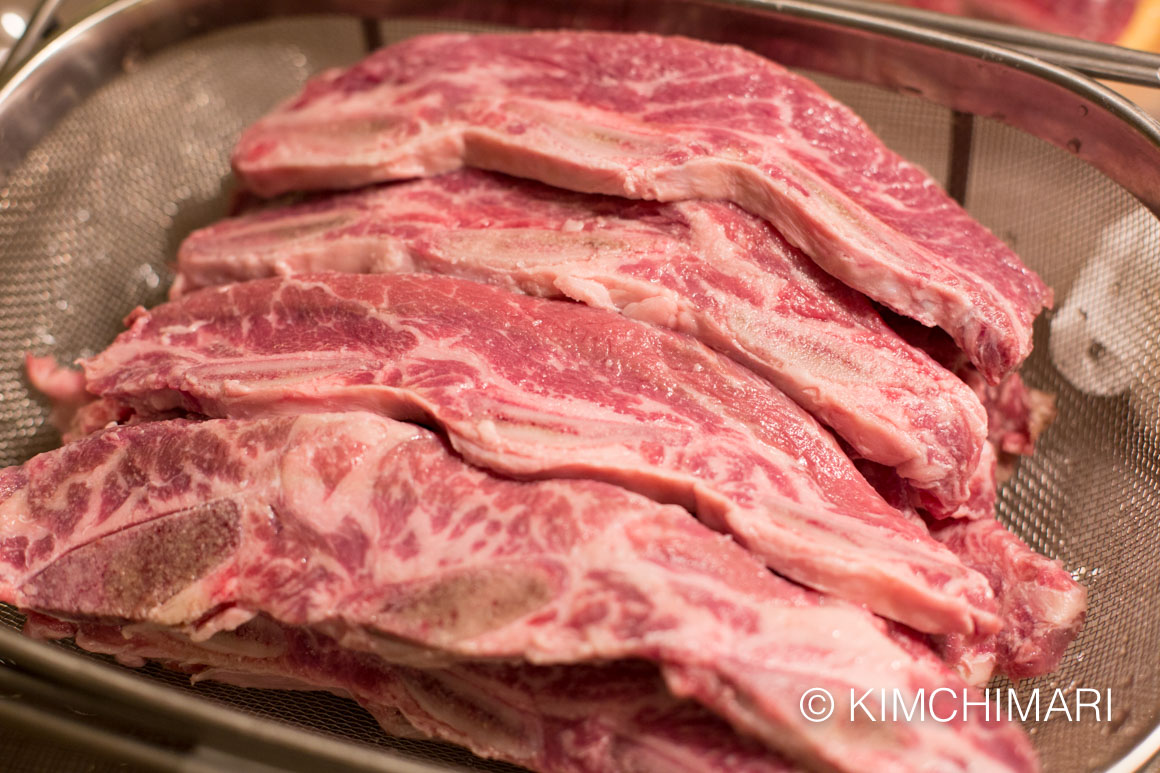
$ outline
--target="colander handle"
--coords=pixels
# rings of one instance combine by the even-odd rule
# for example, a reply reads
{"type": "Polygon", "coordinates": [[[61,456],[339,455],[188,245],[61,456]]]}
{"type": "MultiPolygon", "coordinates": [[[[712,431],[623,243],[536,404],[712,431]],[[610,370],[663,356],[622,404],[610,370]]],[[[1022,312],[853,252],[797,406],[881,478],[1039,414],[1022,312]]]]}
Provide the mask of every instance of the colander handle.
{"type": "Polygon", "coordinates": [[[51,25],[62,0],[41,0],[33,12],[21,36],[10,49],[0,65],[0,83],[6,82],[12,75],[32,54],[41,42],[45,34],[51,25]]]}

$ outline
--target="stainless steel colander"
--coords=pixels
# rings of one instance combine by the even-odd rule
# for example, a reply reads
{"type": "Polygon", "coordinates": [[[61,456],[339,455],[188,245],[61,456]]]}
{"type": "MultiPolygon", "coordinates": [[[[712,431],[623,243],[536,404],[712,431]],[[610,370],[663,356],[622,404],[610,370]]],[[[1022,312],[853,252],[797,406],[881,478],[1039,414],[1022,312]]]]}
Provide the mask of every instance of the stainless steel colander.
{"type": "MultiPolygon", "coordinates": [[[[188,232],[223,215],[230,185],[228,153],[241,129],[324,67],[352,63],[373,46],[423,32],[531,27],[583,27],[671,32],[740,43],[807,72],[860,113],[892,147],[923,166],[961,198],[973,214],[1016,248],[1065,301],[1079,277],[1104,277],[1115,292],[1102,311],[1117,321],[1126,387],[1104,397],[1077,390],[1056,368],[1050,343],[1052,313],[1041,318],[1024,376],[1031,385],[1058,395],[1059,418],[1001,492],[1000,517],[1038,550],[1061,560],[1091,592],[1088,622],[1057,674],[1019,686],[1111,689],[1114,709],[1110,722],[1051,720],[1029,727],[1048,771],[1133,770],[1145,766],[1160,743],[1160,224],[1160,126],[1095,82],[1009,51],[855,12],[856,3],[746,2],[742,0],[430,1],[119,0],[60,35],[0,90],[0,465],[17,464],[58,442],[46,422],[47,404],[29,389],[21,367],[24,352],[51,353],[65,361],[100,350],[121,328],[121,318],[136,305],[162,301],[176,247],[188,232]]],[[[508,770],[445,745],[389,739],[357,705],[332,696],[243,690],[209,683],[190,688],[184,677],[154,667],[132,672],[13,635],[23,617],[0,604],[0,747],[14,739],[20,722],[81,733],[49,708],[63,703],[87,716],[106,751],[149,769],[250,769],[255,760],[297,769],[424,770],[508,770]]],[[[1099,48],[1052,42],[1065,61],[1099,62],[1099,48]]],[[[1132,72],[1146,80],[1148,60],[1138,59],[1132,72]]],[[[0,758],[18,759],[12,746],[0,758]]]]}

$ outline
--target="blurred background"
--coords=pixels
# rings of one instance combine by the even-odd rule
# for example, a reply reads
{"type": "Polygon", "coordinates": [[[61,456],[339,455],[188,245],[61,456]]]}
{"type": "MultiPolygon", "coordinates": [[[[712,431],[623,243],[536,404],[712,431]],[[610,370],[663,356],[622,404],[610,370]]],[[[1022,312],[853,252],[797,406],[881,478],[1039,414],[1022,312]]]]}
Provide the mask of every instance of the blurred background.
{"type": "MultiPolygon", "coordinates": [[[[869,8],[889,4],[1008,24],[1146,51],[1160,53],[1160,0],[867,0],[862,4],[869,8]]],[[[36,12],[41,0],[0,0],[0,63],[4,62],[36,12]]],[[[99,0],[48,0],[54,6],[47,29],[48,34],[77,20],[96,7],[105,4],[99,0]]],[[[1155,88],[1127,86],[1117,88],[1156,116],[1160,118],[1160,73],[1155,88]]]]}
{"type": "MultiPolygon", "coordinates": [[[[1160,0],[880,0],[883,2],[985,20],[1003,22],[1028,28],[1146,51],[1160,53],[1160,0]]],[[[1155,88],[1109,83],[1156,117],[1160,117],[1160,73],[1155,88]]]]}

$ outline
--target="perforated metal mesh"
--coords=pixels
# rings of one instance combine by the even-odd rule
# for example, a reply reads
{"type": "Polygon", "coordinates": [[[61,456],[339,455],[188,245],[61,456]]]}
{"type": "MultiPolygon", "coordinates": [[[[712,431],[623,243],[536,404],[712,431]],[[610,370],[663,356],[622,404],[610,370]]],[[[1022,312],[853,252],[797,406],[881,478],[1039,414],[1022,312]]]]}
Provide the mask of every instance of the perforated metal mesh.
{"type": "MultiPolygon", "coordinates": [[[[120,320],[133,306],[162,300],[175,247],[188,232],[224,213],[229,149],[242,127],[297,88],[312,71],[357,60],[365,51],[358,21],[313,18],[253,25],[191,41],[129,68],[52,128],[0,192],[0,464],[16,464],[57,442],[46,424],[46,404],[30,392],[19,361],[26,350],[70,359],[103,347],[120,329],[120,320]]],[[[975,215],[1018,249],[1064,300],[1110,224],[1133,217],[1137,230],[1132,238],[1111,239],[1111,249],[1134,257],[1120,261],[1118,282],[1130,291],[1123,322],[1131,380],[1129,392],[1111,397],[1091,397],[1074,389],[1054,367],[1048,344],[1051,313],[1038,322],[1035,351],[1023,371],[1030,384],[1058,395],[1059,419],[1001,493],[1000,517],[1038,549],[1065,562],[1092,594],[1087,625],[1056,675],[1021,686],[1112,689],[1116,708],[1112,723],[1050,721],[1030,728],[1048,771],[1097,770],[1122,757],[1156,722],[1160,696],[1160,538],[1160,467],[1157,463],[1160,317],[1160,226],[1127,193],[1065,152],[996,123],[977,122],[966,203],[975,215]]],[[[482,771],[511,768],[477,760],[448,746],[388,739],[361,708],[332,696],[245,690],[207,683],[191,689],[181,676],[150,667],[142,675],[234,707],[365,744],[390,746],[430,759],[473,765],[482,771]]],[[[825,86],[864,115],[890,144],[945,182],[951,119],[946,109],[863,85],[821,79],[825,86]]],[[[435,28],[424,24],[383,24],[387,41],[435,28]]],[[[0,606],[0,626],[20,627],[16,611],[0,606]]]]}
{"type": "Polygon", "coordinates": [[[44,773],[48,771],[83,771],[87,773],[149,773],[145,769],[130,765],[123,762],[95,760],[85,750],[62,745],[57,741],[41,738],[30,738],[24,733],[0,727],[0,748],[4,753],[5,773],[44,773]]]}

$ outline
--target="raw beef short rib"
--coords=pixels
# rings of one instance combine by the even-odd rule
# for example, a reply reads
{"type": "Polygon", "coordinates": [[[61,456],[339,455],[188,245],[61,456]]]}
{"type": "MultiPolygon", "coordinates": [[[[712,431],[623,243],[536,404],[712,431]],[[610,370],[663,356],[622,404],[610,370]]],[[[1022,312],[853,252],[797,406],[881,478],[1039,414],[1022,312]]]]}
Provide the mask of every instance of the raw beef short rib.
{"type": "Polygon", "coordinates": [[[326,271],[361,273],[427,272],[465,277],[540,296],[565,297],[687,333],[756,371],[834,430],[862,456],[893,468],[948,509],[967,498],[967,482],[987,433],[986,416],[974,394],[954,376],[888,328],[865,298],[824,273],[763,221],[728,203],[692,201],[666,205],[575,193],[489,173],[467,170],[430,179],[379,187],[227,220],[193,233],[180,248],[173,299],[197,288],[264,277],[326,271]]]}
{"type": "Polygon", "coordinates": [[[804,718],[798,702],[809,688],[829,689],[841,714],[849,714],[851,697],[887,685],[911,694],[966,689],[931,653],[914,650],[863,609],[821,597],[774,575],[727,537],[711,532],[679,510],[595,481],[515,481],[493,477],[454,458],[442,440],[426,430],[368,414],[345,413],[242,421],[154,422],[99,433],[0,473],[0,520],[6,540],[23,541],[0,562],[0,600],[66,620],[141,623],[173,628],[198,643],[262,616],[329,636],[342,647],[403,665],[436,668],[479,659],[555,664],[640,658],[656,662],[674,695],[693,698],[771,748],[816,766],[846,771],[928,769],[933,760],[950,770],[1026,770],[1034,766],[1028,743],[1014,724],[978,721],[893,723],[876,728],[880,743],[865,744],[864,727],[842,715],[818,724],[804,718]]]}
{"type": "Polygon", "coordinates": [[[978,662],[992,657],[998,670],[1016,680],[1046,675],[1058,669],[1067,648],[1079,633],[1086,617],[1087,592],[1059,562],[1037,553],[995,519],[944,521],[932,525],[932,535],[945,544],[966,564],[988,578],[999,602],[1004,627],[995,635],[948,635],[940,648],[949,662],[978,662]]]}
{"type": "Polygon", "coordinates": [[[476,465],[517,477],[590,477],[624,485],[659,500],[685,505],[714,528],[730,533],[783,575],[929,632],[998,630],[991,591],[984,579],[880,499],[818,422],[758,376],[688,337],[583,305],[519,295],[488,285],[436,275],[326,275],[257,281],[211,289],[136,315],[131,326],[108,350],[84,363],[90,391],[105,398],[94,406],[105,416],[108,403],[133,409],[141,419],[177,409],[214,417],[246,417],[280,413],[373,410],[398,418],[431,420],[446,430],[457,450],[476,465]]]}
{"type": "Polygon", "coordinates": [[[578,191],[664,201],[691,199],[729,200],[766,219],[831,275],[900,313],[949,332],[985,376],[994,382],[1017,367],[1031,350],[1031,324],[1052,293],[1014,253],[950,199],[930,177],[886,148],[851,111],[803,78],[743,49],[681,38],[569,31],[510,35],[436,35],[413,38],[381,50],[346,71],[328,71],[308,83],[303,92],[246,130],[234,152],[233,166],[245,185],[264,196],[293,190],[354,188],[372,182],[438,174],[466,165],[499,171],[578,191]]]}
{"type": "Polygon", "coordinates": [[[1043,676],[1057,669],[1067,648],[1079,633],[1086,615],[1087,592],[1060,563],[1038,553],[996,519],[996,453],[993,445],[986,446],[974,488],[978,496],[964,505],[956,518],[942,519],[915,511],[907,498],[907,488],[892,470],[859,460],[858,467],[887,501],[919,523],[924,517],[933,537],[947,546],[964,564],[986,576],[996,596],[1003,625],[999,633],[953,634],[937,638],[936,647],[972,685],[986,683],[996,670],[1015,679],[1043,676]]]}
{"type": "Polygon", "coordinates": [[[654,665],[641,661],[618,661],[602,665],[536,666],[514,663],[468,663],[421,669],[390,664],[377,657],[341,648],[330,638],[310,630],[280,626],[258,617],[235,630],[216,634],[204,647],[175,632],[145,627],[127,628],[87,623],[76,626],[76,641],[81,648],[131,661],[159,660],[191,673],[194,681],[214,680],[246,687],[329,691],[352,697],[368,710],[392,736],[433,737],[468,747],[479,756],[511,762],[544,773],[607,773],[612,770],[643,773],[791,773],[800,770],[755,741],[737,734],[727,723],[694,702],[672,697],[654,665]]]}

